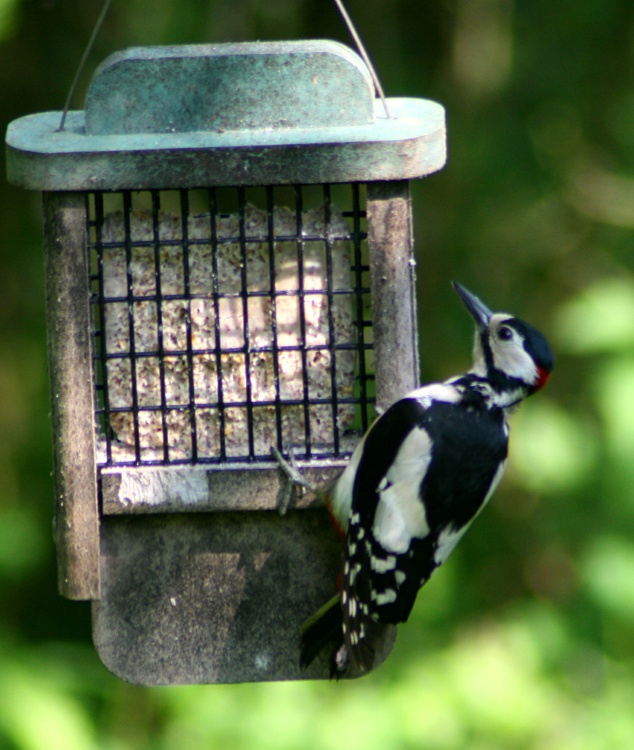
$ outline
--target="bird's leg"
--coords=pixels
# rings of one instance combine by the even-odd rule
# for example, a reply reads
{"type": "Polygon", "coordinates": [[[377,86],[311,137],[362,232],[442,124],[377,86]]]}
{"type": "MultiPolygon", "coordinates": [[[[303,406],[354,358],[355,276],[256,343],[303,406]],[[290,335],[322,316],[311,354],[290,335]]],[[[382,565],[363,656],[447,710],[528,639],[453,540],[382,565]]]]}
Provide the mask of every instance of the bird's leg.
{"type": "Polygon", "coordinates": [[[280,452],[275,446],[271,446],[271,453],[286,476],[288,480],[284,488],[281,499],[278,506],[278,511],[282,516],[286,514],[291,502],[293,491],[296,486],[301,488],[310,492],[315,492],[315,487],[303,477],[296,462],[292,449],[289,445],[287,449],[290,461],[286,461],[280,452]]]}

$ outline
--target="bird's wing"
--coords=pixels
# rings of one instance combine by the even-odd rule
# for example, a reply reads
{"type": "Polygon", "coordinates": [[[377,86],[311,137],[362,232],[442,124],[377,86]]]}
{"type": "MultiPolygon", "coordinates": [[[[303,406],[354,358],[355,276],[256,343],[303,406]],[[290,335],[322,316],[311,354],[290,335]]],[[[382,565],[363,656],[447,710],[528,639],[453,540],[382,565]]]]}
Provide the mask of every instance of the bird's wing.
{"type": "Polygon", "coordinates": [[[396,616],[387,620],[379,615],[386,605],[407,607],[406,600],[411,599],[412,605],[419,586],[403,578],[413,539],[426,539],[429,533],[423,505],[418,497],[418,489],[431,457],[429,436],[423,426],[426,409],[417,399],[403,399],[386,411],[366,437],[353,488],[353,498],[346,539],[341,597],[344,636],[348,651],[356,668],[371,669],[374,653],[372,635],[378,622],[399,622],[406,618],[396,616]]]}
{"type": "Polygon", "coordinates": [[[448,555],[492,492],[501,475],[506,457],[507,435],[502,413],[494,415],[487,410],[435,399],[409,398],[398,402],[385,413],[367,437],[355,480],[352,507],[347,534],[341,598],[345,639],[353,662],[363,668],[372,656],[370,632],[374,623],[403,623],[410,614],[419,589],[448,555]]]}

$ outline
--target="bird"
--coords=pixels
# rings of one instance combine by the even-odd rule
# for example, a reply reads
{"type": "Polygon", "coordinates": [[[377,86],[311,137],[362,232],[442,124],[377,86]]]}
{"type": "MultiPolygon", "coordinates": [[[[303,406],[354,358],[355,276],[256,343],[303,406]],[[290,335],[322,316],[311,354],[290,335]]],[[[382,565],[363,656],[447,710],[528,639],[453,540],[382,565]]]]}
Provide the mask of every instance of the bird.
{"type": "MultiPolygon", "coordinates": [[[[553,370],[554,358],[547,339],[536,328],[507,312],[493,312],[478,298],[455,280],[453,286],[475,323],[472,367],[464,374],[421,386],[397,401],[376,419],[355,449],[346,468],[332,484],[318,491],[343,539],[343,557],[339,592],[301,626],[300,665],[305,669],[326,646],[331,646],[330,675],[338,679],[352,666],[357,674],[367,673],[377,665],[388,630],[407,621],[421,587],[447,558],[491,497],[504,473],[507,461],[509,429],[508,418],[521,402],[544,387],[553,370]]],[[[299,483],[308,485],[289,468],[299,483]]]]}

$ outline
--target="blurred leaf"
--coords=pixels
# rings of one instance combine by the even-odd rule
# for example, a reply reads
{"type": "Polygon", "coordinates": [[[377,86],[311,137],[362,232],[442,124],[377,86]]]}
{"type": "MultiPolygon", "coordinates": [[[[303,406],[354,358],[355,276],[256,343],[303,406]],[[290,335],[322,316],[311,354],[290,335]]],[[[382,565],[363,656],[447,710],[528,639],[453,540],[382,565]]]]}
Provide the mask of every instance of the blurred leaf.
{"type": "Polygon", "coordinates": [[[595,448],[591,431],[583,424],[583,417],[565,411],[554,403],[547,401],[541,394],[539,399],[528,403],[519,414],[513,417],[510,447],[511,467],[517,479],[526,487],[532,490],[552,494],[582,486],[595,467],[595,448]]]}
{"type": "Polygon", "coordinates": [[[8,737],[18,750],[90,750],[97,747],[94,741],[92,728],[81,702],[60,691],[54,682],[47,682],[17,663],[5,661],[0,670],[0,731],[8,737]]]}
{"type": "Polygon", "coordinates": [[[12,34],[15,28],[17,12],[20,4],[20,0],[0,0],[0,42],[12,34]]]}
{"type": "MultiPolygon", "coordinates": [[[[630,356],[614,357],[603,364],[595,376],[594,389],[597,405],[604,422],[606,447],[608,451],[617,461],[621,461],[630,471],[634,466],[634,418],[634,354],[630,356]]],[[[634,317],[631,324],[634,328],[634,317]]]]}
{"type": "Polygon", "coordinates": [[[590,594],[599,605],[611,613],[634,625],[634,543],[622,537],[603,535],[594,541],[585,553],[581,563],[582,578],[590,594]]]}
{"type": "MultiPolygon", "coordinates": [[[[27,508],[16,506],[0,508],[0,576],[14,577],[29,571],[43,560],[47,551],[46,538],[40,520],[34,516],[33,512],[27,508]]],[[[52,537],[50,543],[52,547],[52,537]]]]}
{"type": "Polygon", "coordinates": [[[587,354],[599,352],[621,351],[634,345],[634,279],[626,278],[605,278],[595,282],[558,310],[556,325],[559,339],[567,351],[576,354],[587,354]]]}

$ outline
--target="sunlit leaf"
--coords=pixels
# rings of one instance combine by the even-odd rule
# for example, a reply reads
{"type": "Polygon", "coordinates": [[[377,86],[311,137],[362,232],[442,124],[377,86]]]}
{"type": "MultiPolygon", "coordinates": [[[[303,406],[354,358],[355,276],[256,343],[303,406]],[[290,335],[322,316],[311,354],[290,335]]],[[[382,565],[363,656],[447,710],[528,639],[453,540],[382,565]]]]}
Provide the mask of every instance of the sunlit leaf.
{"type": "Polygon", "coordinates": [[[18,8],[20,4],[20,0],[0,0],[0,40],[3,40],[11,34],[14,28],[18,8]]]}
{"type": "Polygon", "coordinates": [[[634,278],[610,278],[600,279],[559,309],[556,325],[559,340],[568,352],[579,354],[587,354],[596,352],[619,351],[634,345],[634,278]]]}
{"type": "Polygon", "coordinates": [[[594,449],[592,432],[586,427],[579,416],[565,411],[557,405],[542,398],[525,406],[523,411],[513,418],[510,446],[512,468],[521,483],[531,490],[552,493],[580,486],[594,467],[594,449]]]}
{"type": "MultiPolygon", "coordinates": [[[[595,377],[595,389],[596,398],[604,424],[606,447],[613,456],[627,463],[631,468],[634,464],[634,417],[634,356],[626,356],[611,359],[602,366],[595,377]]],[[[631,323],[634,328],[634,317],[631,323]]]]}
{"type": "Polygon", "coordinates": [[[598,604],[614,614],[634,624],[634,542],[622,537],[612,536],[601,536],[589,547],[582,561],[582,578],[588,590],[598,604]]]}
{"type": "Polygon", "coordinates": [[[26,508],[14,505],[1,509],[0,538],[0,575],[11,577],[21,574],[33,568],[41,562],[46,552],[46,542],[41,522],[26,508]]]}
{"type": "Polygon", "coordinates": [[[90,750],[97,747],[93,739],[91,725],[81,703],[56,688],[55,683],[47,683],[28,670],[15,664],[5,664],[4,668],[0,670],[0,730],[12,739],[14,746],[20,750],[90,750]]]}

